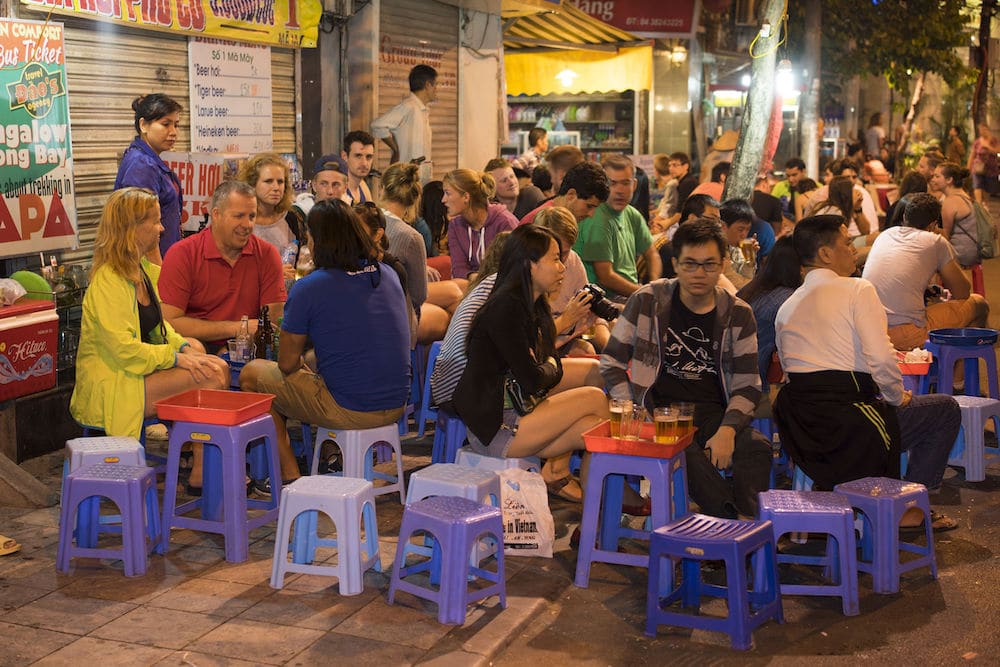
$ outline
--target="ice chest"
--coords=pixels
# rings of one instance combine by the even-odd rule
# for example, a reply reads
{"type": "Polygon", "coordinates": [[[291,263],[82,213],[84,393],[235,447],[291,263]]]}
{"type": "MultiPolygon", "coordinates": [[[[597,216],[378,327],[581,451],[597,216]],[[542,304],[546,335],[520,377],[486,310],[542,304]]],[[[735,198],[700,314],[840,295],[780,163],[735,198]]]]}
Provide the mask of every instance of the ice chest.
{"type": "Polygon", "coordinates": [[[0,402],[52,388],[56,382],[55,362],[58,349],[58,318],[53,301],[28,301],[18,304],[0,307],[0,402]]]}

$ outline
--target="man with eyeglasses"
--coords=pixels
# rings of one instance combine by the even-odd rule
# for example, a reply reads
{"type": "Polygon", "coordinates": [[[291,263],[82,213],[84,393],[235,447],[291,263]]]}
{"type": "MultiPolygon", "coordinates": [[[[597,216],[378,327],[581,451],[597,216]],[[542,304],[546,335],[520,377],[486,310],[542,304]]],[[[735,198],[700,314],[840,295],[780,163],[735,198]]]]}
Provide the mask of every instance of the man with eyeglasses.
{"type": "Polygon", "coordinates": [[[573,248],[583,261],[589,281],[598,283],[607,291],[609,297],[622,302],[639,288],[637,262],[640,256],[645,259],[649,279],[660,278],[662,266],[659,255],[652,242],[652,235],[641,213],[630,204],[636,185],[634,165],[631,160],[623,155],[614,155],[604,159],[602,164],[610,186],[610,193],[606,201],[588,218],[580,222],[580,234],[573,248]]]}
{"type": "Polygon", "coordinates": [[[655,280],[631,295],[615,325],[599,366],[611,398],[631,399],[648,410],[682,401],[695,403],[694,422],[698,432],[687,451],[687,474],[690,494],[703,513],[727,518],[754,517],[757,513],[757,492],[768,489],[772,454],[769,442],[749,425],[762,395],[757,363],[756,325],[750,306],[718,286],[727,244],[716,219],[702,218],[681,224],[672,241],[676,279],[655,280]],[[732,469],[732,479],[725,479],[718,470],[732,469]]]}
{"type": "Polygon", "coordinates": [[[953,247],[938,231],[941,224],[941,204],[932,193],[913,193],[902,200],[903,210],[903,225],[889,228],[875,240],[864,267],[863,277],[873,284],[887,314],[889,337],[896,349],[907,351],[923,345],[930,329],[987,326],[990,305],[982,296],[972,293],[971,283],[957,260],[953,247]],[[937,294],[924,296],[934,274],[940,274],[942,286],[950,292],[952,298],[943,301],[939,287],[937,294]]]}
{"type": "MultiPolygon", "coordinates": [[[[819,215],[801,219],[793,234],[793,244],[806,272],[803,284],[779,308],[775,322],[776,342],[781,364],[789,379],[776,396],[773,411],[783,447],[814,483],[814,490],[832,491],[836,484],[866,477],[900,477],[900,451],[910,452],[906,480],[925,485],[932,492],[939,487],[961,423],[961,411],[953,397],[940,394],[915,396],[904,388],[894,349],[887,334],[887,318],[875,287],[865,279],[851,278],[857,253],[841,215],[819,215]]],[[[956,521],[933,512],[931,518],[935,531],[956,528],[956,521]]],[[[923,514],[904,513],[900,530],[921,524],[923,514]]]]}

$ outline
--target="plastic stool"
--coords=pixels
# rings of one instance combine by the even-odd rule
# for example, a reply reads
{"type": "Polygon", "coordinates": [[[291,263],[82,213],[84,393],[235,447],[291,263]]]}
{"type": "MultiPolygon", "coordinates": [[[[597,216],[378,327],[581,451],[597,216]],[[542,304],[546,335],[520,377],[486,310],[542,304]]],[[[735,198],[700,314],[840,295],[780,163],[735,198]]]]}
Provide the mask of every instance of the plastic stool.
{"type": "MultiPolygon", "coordinates": [[[[70,439],[66,442],[67,454],[63,469],[63,496],[65,496],[65,477],[71,472],[88,465],[99,463],[118,463],[135,466],[146,467],[145,451],[137,439],[127,436],[102,436],[70,439]]],[[[120,533],[121,515],[100,515],[100,499],[95,497],[84,500],[79,507],[74,535],[79,546],[90,548],[96,547],[98,532],[120,533]],[[105,530],[101,532],[101,526],[108,526],[105,530]]]]}
{"type": "Polygon", "coordinates": [[[467,432],[466,427],[458,416],[443,409],[439,409],[437,419],[432,450],[432,463],[451,463],[455,462],[458,450],[465,444],[467,432]]]}
{"type": "Polygon", "coordinates": [[[405,491],[400,440],[394,423],[370,429],[338,429],[323,427],[318,427],[315,441],[311,474],[317,475],[322,443],[327,440],[333,440],[340,448],[343,461],[343,476],[365,479],[372,482],[376,479],[387,481],[386,485],[374,487],[374,494],[377,496],[398,491],[401,503],[405,502],[405,491]],[[395,477],[374,470],[370,450],[381,443],[388,445],[395,454],[397,473],[395,477]]]}
{"type": "Polygon", "coordinates": [[[457,451],[455,463],[461,466],[498,472],[505,469],[518,468],[532,472],[541,473],[541,460],[537,457],[513,458],[499,458],[476,453],[469,447],[463,447],[457,451]]]}
{"type": "Polygon", "coordinates": [[[814,484],[813,480],[806,474],[800,466],[794,466],[793,479],[793,490],[798,491],[812,491],[814,484]]]}
{"type": "MultiPolygon", "coordinates": [[[[160,526],[154,470],[150,467],[100,463],[83,467],[67,475],[60,513],[60,535],[57,557],[57,570],[68,573],[72,557],[115,558],[123,561],[125,575],[131,577],[145,574],[147,553],[159,550],[160,526]],[[83,503],[96,496],[108,498],[116,504],[122,519],[122,545],[120,549],[100,548],[73,543],[74,516],[83,503]]],[[[91,536],[96,545],[96,524],[91,524],[95,531],[91,536]]]]}
{"type": "Polygon", "coordinates": [[[864,514],[860,557],[858,561],[858,570],[872,575],[874,593],[898,593],[900,574],[918,568],[930,566],[932,578],[937,579],[937,568],[934,548],[930,506],[926,487],[920,484],[882,477],[871,477],[838,484],[833,491],[845,496],[852,506],[864,514]],[[913,506],[923,511],[927,546],[922,546],[914,543],[904,542],[899,539],[899,525],[904,513],[913,506]],[[917,558],[900,562],[899,551],[917,554],[917,558]]]}
{"type": "Polygon", "coordinates": [[[497,507],[500,503],[500,486],[498,476],[492,470],[479,470],[455,464],[433,464],[411,474],[405,503],[409,504],[433,496],[456,496],[497,507]]]}
{"type": "Polygon", "coordinates": [[[421,361],[424,354],[424,345],[418,343],[410,353],[411,384],[407,401],[398,423],[398,434],[401,438],[409,433],[408,419],[412,415],[417,421],[418,410],[421,403],[421,372],[422,366],[421,361]]]}
{"type": "MultiPolygon", "coordinates": [[[[156,424],[161,424],[157,417],[148,417],[143,419],[140,433],[139,442],[145,451],[146,439],[145,431],[147,427],[156,424]]],[[[100,428],[83,425],[83,438],[94,437],[108,437],[105,430],[100,428]]],[[[150,454],[147,458],[157,463],[157,473],[165,472],[162,466],[166,461],[166,459],[157,455],[150,454]]]]}
{"type": "Polygon", "coordinates": [[[980,389],[978,359],[983,359],[986,365],[989,395],[991,399],[1000,399],[1000,381],[998,383],[996,354],[992,345],[964,346],[934,344],[928,340],[922,346],[933,354],[933,360],[929,373],[920,378],[920,394],[930,393],[929,388],[932,383],[936,384],[937,392],[952,395],[954,380],[953,376],[955,363],[960,360],[968,360],[964,364],[964,394],[978,396],[980,389]]]}
{"type": "MultiPolygon", "coordinates": [[[[986,448],[984,438],[984,427],[987,419],[993,419],[996,432],[1000,434],[1000,401],[987,398],[964,396],[956,396],[955,400],[959,403],[962,415],[962,424],[956,441],[949,455],[948,465],[964,467],[966,481],[985,481],[985,468],[986,448]]],[[[989,447],[989,451],[992,456],[1000,456],[1000,448],[989,447]]]]}
{"type": "Polygon", "coordinates": [[[774,536],[776,540],[786,533],[799,532],[823,533],[827,535],[827,550],[825,556],[777,554],[777,562],[810,565],[821,565],[825,567],[825,575],[832,580],[833,585],[804,585],[780,584],[781,595],[841,596],[843,613],[849,616],[859,614],[856,544],[854,529],[854,514],[850,503],[841,495],[830,492],[809,492],[773,490],[759,493],[760,521],[772,521],[774,536]]]}
{"type": "Polygon", "coordinates": [[[620,526],[625,475],[629,474],[647,478],[650,482],[651,522],[653,526],[660,526],[687,513],[688,509],[685,454],[683,449],[671,458],[655,458],[596,452],[591,453],[589,471],[583,501],[583,515],[580,527],[581,535],[574,584],[579,587],[588,587],[591,562],[604,562],[648,568],[649,560],[648,555],[617,552],[618,541],[623,538],[650,540],[650,533],[646,530],[637,530],[620,526]],[[595,547],[600,522],[600,541],[595,547]]]}
{"type": "Polygon", "coordinates": [[[489,536],[501,543],[503,538],[503,523],[500,509],[480,504],[465,498],[438,496],[419,501],[404,508],[394,566],[388,593],[388,603],[393,604],[396,591],[400,590],[437,603],[439,622],[445,624],[461,624],[465,622],[467,604],[498,594],[501,607],[506,607],[504,560],[502,548],[496,552],[497,573],[469,565],[470,557],[474,557],[480,539],[489,536]],[[414,532],[428,532],[436,541],[431,559],[404,568],[406,546],[414,532]],[[430,572],[431,585],[441,582],[437,590],[405,581],[406,576],[425,571],[430,572]],[[484,587],[468,590],[467,579],[470,574],[492,583],[484,587]]]}
{"type": "Polygon", "coordinates": [[[171,430],[164,492],[162,549],[168,549],[170,527],[176,527],[218,533],[224,536],[226,561],[241,562],[248,559],[248,532],[277,519],[281,480],[275,427],[271,415],[264,414],[237,425],[228,426],[176,421],[171,430]],[[189,441],[203,443],[203,492],[201,498],[176,506],[179,461],[182,445],[189,441]],[[246,470],[246,453],[250,443],[264,438],[269,457],[269,477],[274,493],[269,501],[247,499],[245,480],[246,470]],[[195,509],[201,509],[201,518],[182,516],[195,509]],[[264,509],[260,515],[248,517],[247,509],[264,509]]]}
{"type": "Polygon", "coordinates": [[[366,480],[325,476],[309,476],[300,478],[282,489],[270,584],[271,588],[282,589],[285,572],[293,572],[338,577],[340,595],[351,596],[362,593],[364,572],[373,568],[378,572],[382,571],[380,557],[374,492],[372,483],[366,480]],[[326,514],[335,525],[336,539],[321,539],[317,537],[318,512],[326,514]],[[314,565],[316,546],[337,548],[337,565],[314,565]],[[295,527],[291,545],[289,539],[293,522],[295,527]],[[365,536],[362,542],[360,527],[363,522],[365,536]],[[287,562],[289,550],[293,556],[292,562],[287,562]]]}
{"type": "Polygon", "coordinates": [[[983,271],[981,263],[977,263],[971,267],[972,281],[972,292],[985,298],[985,285],[983,271]]]}
{"type": "Polygon", "coordinates": [[[416,418],[418,438],[423,438],[425,434],[426,425],[428,421],[437,422],[438,408],[432,404],[430,378],[434,370],[441,346],[441,341],[434,341],[429,348],[426,370],[424,374],[422,391],[419,412],[416,418]]]}
{"type": "MultiPolygon", "coordinates": [[[[653,531],[650,540],[649,574],[647,592],[647,617],[645,635],[655,636],[658,625],[663,624],[729,633],[732,648],[743,650],[751,648],[753,630],[771,618],[784,623],[781,597],[778,590],[775,540],[771,521],[741,521],[691,514],[653,531]],[[663,558],[681,560],[681,581],[663,597],[659,585],[663,558]],[[709,585],[701,582],[701,560],[725,560],[726,586],[709,585]],[[703,616],[698,613],[701,596],[726,597],[728,612],[727,618],[703,616]],[[751,554],[755,563],[754,591],[748,590],[747,559],[751,554]],[[680,602],[682,607],[693,608],[694,614],[667,609],[676,602],[680,602]]],[[[672,560],[667,567],[674,567],[672,560]]]]}

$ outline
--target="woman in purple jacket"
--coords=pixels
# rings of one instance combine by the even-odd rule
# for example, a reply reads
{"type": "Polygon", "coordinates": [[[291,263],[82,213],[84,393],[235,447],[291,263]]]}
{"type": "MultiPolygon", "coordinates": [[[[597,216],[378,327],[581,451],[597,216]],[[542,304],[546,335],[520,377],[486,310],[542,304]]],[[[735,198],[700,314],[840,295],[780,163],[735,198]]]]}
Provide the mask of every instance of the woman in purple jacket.
{"type": "Polygon", "coordinates": [[[161,152],[172,150],[179,134],[179,121],[182,105],[163,93],[153,93],[135,99],[131,105],[135,114],[135,126],[137,136],[123,154],[114,186],[116,190],[124,187],[133,186],[149,189],[156,194],[160,205],[162,232],[158,247],[146,257],[154,263],[161,264],[163,256],[171,245],[179,240],[182,217],[183,201],[180,180],[160,157],[161,152]]]}
{"type": "Polygon", "coordinates": [[[456,169],[446,174],[443,179],[444,194],[442,201],[450,218],[448,233],[448,245],[452,268],[452,278],[463,281],[475,279],[480,262],[489,244],[499,232],[512,230],[518,226],[518,220],[502,204],[490,203],[496,192],[495,182],[491,174],[475,172],[469,169],[456,169]]]}

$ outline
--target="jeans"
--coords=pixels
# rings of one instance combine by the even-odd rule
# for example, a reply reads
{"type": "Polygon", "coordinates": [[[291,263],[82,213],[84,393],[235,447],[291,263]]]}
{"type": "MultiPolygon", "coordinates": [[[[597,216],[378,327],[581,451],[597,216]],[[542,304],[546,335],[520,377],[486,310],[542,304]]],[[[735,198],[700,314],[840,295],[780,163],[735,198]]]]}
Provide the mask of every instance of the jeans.
{"type": "Polygon", "coordinates": [[[737,431],[732,462],[732,480],[723,477],[705,454],[704,443],[718,430],[725,412],[723,406],[716,404],[698,404],[695,413],[695,426],[699,429],[695,441],[685,450],[689,493],[703,513],[724,518],[737,518],[738,514],[753,517],[757,517],[758,505],[757,493],[769,489],[772,460],[772,449],[765,437],[748,426],[737,431]]]}
{"type": "Polygon", "coordinates": [[[961,410],[954,398],[943,394],[914,395],[906,407],[897,408],[901,434],[901,446],[909,456],[906,480],[923,484],[929,489],[936,489],[941,483],[950,452],[955,442],[961,423],[961,410]]]}

